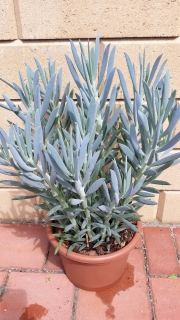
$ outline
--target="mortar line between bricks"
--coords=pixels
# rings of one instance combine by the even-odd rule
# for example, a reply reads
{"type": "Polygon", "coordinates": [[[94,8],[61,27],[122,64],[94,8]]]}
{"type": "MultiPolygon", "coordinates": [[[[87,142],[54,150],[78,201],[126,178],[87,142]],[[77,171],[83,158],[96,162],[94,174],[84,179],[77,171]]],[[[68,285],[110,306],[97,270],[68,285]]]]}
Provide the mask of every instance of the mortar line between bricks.
{"type": "Polygon", "coordinates": [[[38,270],[34,269],[22,268],[0,268],[0,272],[4,271],[12,273],[11,272],[27,273],[37,273],[52,274],[64,274],[64,271],[60,270],[61,271],[54,270],[40,269],[38,270]]]}
{"type": "MultiPolygon", "coordinates": [[[[141,37],[102,37],[100,38],[101,42],[106,41],[112,42],[114,41],[118,41],[123,42],[132,41],[136,42],[140,41],[144,42],[145,41],[170,41],[175,40],[179,38],[179,36],[164,36],[152,37],[154,36],[146,37],[148,36],[144,37],[145,36],[141,37]]],[[[31,43],[52,42],[56,43],[67,42],[69,43],[69,38],[53,38],[55,39],[49,38],[43,38],[37,39],[24,38],[24,40],[21,36],[17,38],[19,39],[9,40],[0,40],[0,43],[11,43],[15,41],[19,40],[23,43],[31,43]]],[[[88,37],[90,38],[82,37],[71,37],[71,40],[74,41],[78,41],[79,39],[83,42],[88,41],[95,41],[96,37],[88,37]]]]}
{"type": "MultiPolygon", "coordinates": [[[[148,276],[153,279],[158,278],[168,279],[167,278],[169,277],[166,275],[156,275],[152,274],[148,276]]],[[[180,274],[177,274],[177,277],[180,278],[180,274]]]]}
{"type": "Polygon", "coordinates": [[[6,290],[8,281],[9,279],[10,273],[8,270],[8,274],[7,274],[5,282],[3,286],[2,287],[2,291],[0,293],[0,301],[1,303],[4,294],[6,290]]]}
{"type": "Polygon", "coordinates": [[[20,220],[0,220],[0,224],[13,224],[11,225],[24,224],[37,225],[41,225],[45,226],[46,225],[45,221],[39,220],[41,221],[36,221],[30,220],[32,221],[20,220]]]}
{"type": "Polygon", "coordinates": [[[77,304],[78,298],[79,288],[75,287],[74,288],[74,294],[73,301],[72,312],[71,319],[69,320],[76,320],[76,314],[77,304]]]}
{"type": "Polygon", "coordinates": [[[178,260],[179,263],[180,256],[178,252],[178,250],[175,237],[173,230],[173,228],[171,227],[169,228],[171,237],[173,242],[173,244],[175,248],[176,256],[178,260]]]}
{"type": "Polygon", "coordinates": [[[145,243],[144,239],[144,235],[142,232],[142,246],[144,258],[144,264],[145,268],[146,276],[147,281],[146,282],[148,290],[148,298],[149,296],[150,307],[152,315],[152,320],[156,320],[154,306],[153,298],[151,288],[150,281],[149,268],[147,259],[145,243]]]}
{"type": "Polygon", "coordinates": [[[48,259],[50,250],[50,246],[51,246],[50,242],[48,242],[47,251],[45,257],[43,266],[42,270],[46,270],[46,266],[48,259]]]}

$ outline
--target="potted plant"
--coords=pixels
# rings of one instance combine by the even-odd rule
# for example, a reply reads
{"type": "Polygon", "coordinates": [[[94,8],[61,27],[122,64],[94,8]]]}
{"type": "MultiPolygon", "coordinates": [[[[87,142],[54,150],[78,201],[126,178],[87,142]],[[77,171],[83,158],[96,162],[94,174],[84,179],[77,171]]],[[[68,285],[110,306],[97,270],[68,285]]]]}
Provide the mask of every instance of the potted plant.
{"type": "MultiPolygon", "coordinates": [[[[23,121],[23,128],[11,122],[8,135],[0,128],[1,145],[0,150],[0,164],[7,167],[0,170],[3,174],[17,177],[16,181],[3,179],[1,183],[26,189],[32,192],[32,197],[41,197],[43,203],[37,206],[46,209],[47,235],[55,248],[55,252],[59,251],[68,277],[76,286],[88,290],[98,290],[111,285],[119,278],[124,271],[129,251],[136,245],[141,228],[140,217],[136,212],[144,205],[156,205],[151,199],[158,191],[154,186],[169,183],[157,179],[161,172],[179,161],[180,153],[167,155],[180,139],[180,132],[173,137],[174,129],[180,117],[180,108],[175,100],[176,90],[170,92],[170,69],[162,76],[165,64],[164,62],[159,69],[161,55],[156,59],[152,68],[145,61],[145,54],[139,58],[139,78],[137,78],[134,66],[127,54],[125,56],[133,89],[133,99],[131,100],[123,74],[119,69],[114,68],[115,46],[110,53],[110,44],[105,48],[99,73],[99,61],[100,41],[97,35],[95,46],[91,48],[88,41],[88,53],[86,57],[82,43],[80,41],[80,55],[78,55],[75,45],[71,40],[71,47],[74,60],[74,65],[68,55],[66,58],[72,77],[77,86],[77,91],[70,90],[70,83],[66,85],[64,93],[60,95],[62,88],[62,70],[55,74],[55,63],[49,59],[48,72],[44,70],[36,58],[37,69],[34,73],[26,63],[27,75],[27,83],[20,72],[21,89],[17,84],[4,81],[16,91],[26,111],[17,106],[4,94],[4,102],[0,106],[13,112],[23,121]],[[124,104],[118,101],[119,89],[123,92],[124,104]],[[116,72],[117,85],[112,81],[116,72]]],[[[15,199],[28,198],[23,196],[15,199]]]]}

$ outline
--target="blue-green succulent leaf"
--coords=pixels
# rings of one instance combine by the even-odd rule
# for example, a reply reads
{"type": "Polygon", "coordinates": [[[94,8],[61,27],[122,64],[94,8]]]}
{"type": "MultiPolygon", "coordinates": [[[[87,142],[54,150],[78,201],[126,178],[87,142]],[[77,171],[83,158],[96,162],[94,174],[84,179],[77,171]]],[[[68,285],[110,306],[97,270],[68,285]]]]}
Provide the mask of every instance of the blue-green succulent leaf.
{"type": "Polygon", "coordinates": [[[77,73],[71,60],[67,55],[65,55],[68,66],[72,76],[75,82],[79,89],[80,89],[84,90],[83,86],[79,78],[77,73]]]}
{"type": "Polygon", "coordinates": [[[139,166],[139,163],[136,157],[132,151],[125,145],[123,144],[119,144],[120,148],[122,151],[133,164],[137,167],[139,166]]]}
{"type": "Polygon", "coordinates": [[[116,47],[117,46],[114,46],[110,54],[108,64],[107,73],[106,77],[108,77],[113,68],[115,55],[116,47]]]}
{"type": "Polygon", "coordinates": [[[114,75],[116,69],[114,68],[113,68],[110,73],[109,76],[108,76],[106,81],[105,84],[102,96],[100,109],[102,109],[103,108],[105,104],[110,90],[112,83],[114,75]]]}
{"type": "Polygon", "coordinates": [[[36,169],[33,167],[31,167],[26,164],[22,159],[16,149],[11,145],[9,145],[9,148],[14,158],[17,163],[23,170],[28,171],[33,171],[36,169]]]}
{"type": "Polygon", "coordinates": [[[142,186],[146,178],[147,177],[142,177],[134,186],[134,187],[131,193],[131,196],[135,195],[142,186]]]}
{"type": "Polygon", "coordinates": [[[80,150],[79,157],[79,169],[80,171],[84,163],[86,155],[87,155],[87,148],[89,141],[89,135],[88,133],[84,139],[83,139],[80,150]]]}
{"type": "Polygon", "coordinates": [[[157,75],[153,84],[153,87],[156,88],[159,82],[161,76],[163,72],[165,65],[167,61],[166,59],[161,66],[159,70],[157,75]]]}
{"type": "Polygon", "coordinates": [[[75,193],[77,193],[75,188],[66,181],[62,179],[62,178],[57,175],[57,179],[60,184],[65,188],[75,193]]]}
{"type": "Polygon", "coordinates": [[[30,158],[32,158],[32,152],[31,137],[31,109],[29,109],[27,113],[26,119],[25,130],[26,139],[27,151],[30,158]]]}
{"type": "Polygon", "coordinates": [[[110,203],[111,201],[109,193],[107,186],[105,182],[103,182],[103,186],[104,194],[108,202],[110,203]]]}
{"type": "Polygon", "coordinates": [[[162,54],[158,56],[155,61],[150,74],[148,82],[148,86],[149,84],[150,86],[153,79],[157,69],[162,56],[162,54]]]}
{"type": "Polygon", "coordinates": [[[53,159],[54,159],[57,164],[61,169],[64,173],[65,175],[70,176],[71,174],[67,169],[64,164],[60,156],[57,151],[51,144],[47,143],[48,152],[49,150],[51,154],[53,159]]]}
{"type": "Polygon", "coordinates": [[[36,129],[34,135],[34,162],[37,163],[39,158],[39,151],[40,147],[39,146],[40,142],[42,142],[42,129],[43,128],[39,127],[37,128],[36,129]]]}
{"type": "Polygon", "coordinates": [[[105,179],[103,178],[99,178],[101,179],[96,180],[90,187],[86,193],[86,196],[92,195],[91,194],[96,192],[101,186],[103,183],[105,179]]]}
{"type": "Polygon", "coordinates": [[[120,107],[118,107],[115,111],[111,119],[107,125],[107,132],[110,131],[110,130],[118,120],[121,108],[120,110],[120,107]]]}
{"type": "Polygon", "coordinates": [[[172,111],[171,119],[169,125],[166,130],[165,130],[161,136],[161,138],[172,133],[178,123],[180,119],[180,107],[177,107],[176,109],[172,111]]]}
{"type": "Polygon", "coordinates": [[[47,86],[45,94],[43,103],[40,117],[41,119],[42,120],[45,115],[46,114],[49,107],[53,91],[54,85],[56,74],[53,74],[47,86]]]}
{"type": "Polygon", "coordinates": [[[133,85],[135,91],[138,92],[138,90],[136,80],[136,76],[135,71],[133,67],[133,65],[129,56],[127,53],[124,53],[126,60],[126,61],[128,68],[129,72],[133,85]]]}
{"type": "Polygon", "coordinates": [[[57,75],[56,86],[56,106],[57,106],[59,101],[61,88],[62,86],[62,68],[61,68],[58,73],[57,75]]]}
{"type": "Polygon", "coordinates": [[[169,162],[173,160],[175,160],[179,158],[180,158],[180,152],[178,152],[169,156],[154,162],[152,165],[153,167],[155,166],[159,166],[169,162]]]}
{"type": "Polygon", "coordinates": [[[104,52],[102,61],[100,73],[98,82],[97,86],[97,90],[98,89],[103,79],[106,69],[108,61],[109,52],[110,46],[110,44],[108,44],[105,49],[104,52]]]}
{"type": "Polygon", "coordinates": [[[171,147],[175,146],[180,139],[180,132],[178,132],[173,138],[164,145],[161,147],[156,151],[157,153],[162,152],[171,148],[171,147]]]}
{"type": "Polygon", "coordinates": [[[27,184],[33,187],[41,189],[47,189],[48,187],[41,183],[42,182],[34,181],[32,180],[27,178],[26,176],[21,175],[19,176],[22,181],[27,184]]]}
{"type": "Polygon", "coordinates": [[[157,205],[157,202],[149,200],[150,199],[144,199],[146,198],[139,197],[138,200],[138,202],[148,205],[157,205]]]}
{"type": "Polygon", "coordinates": [[[57,115],[58,109],[58,107],[56,107],[51,113],[48,119],[45,129],[45,134],[48,134],[52,127],[55,121],[57,115]]]}
{"type": "Polygon", "coordinates": [[[100,210],[106,212],[110,212],[111,211],[110,207],[104,205],[100,205],[99,208],[100,210]]]}
{"type": "Polygon", "coordinates": [[[128,91],[126,83],[123,75],[121,71],[119,70],[117,70],[118,72],[119,77],[123,92],[124,98],[126,101],[128,108],[128,114],[130,111],[133,112],[132,102],[131,101],[128,91]]]}

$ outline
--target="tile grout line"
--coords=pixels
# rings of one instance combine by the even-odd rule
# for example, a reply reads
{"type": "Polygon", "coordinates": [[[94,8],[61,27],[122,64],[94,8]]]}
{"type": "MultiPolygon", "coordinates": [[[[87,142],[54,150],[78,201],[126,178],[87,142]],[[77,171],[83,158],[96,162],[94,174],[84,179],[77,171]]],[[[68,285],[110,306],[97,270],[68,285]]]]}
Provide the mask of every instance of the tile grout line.
{"type": "Polygon", "coordinates": [[[10,273],[12,272],[27,273],[37,273],[52,274],[64,274],[64,273],[61,269],[60,271],[54,270],[50,270],[36,269],[20,268],[0,268],[0,272],[1,272],[5,271],[10,273]]]}
{"type": "Polygon", "coordinates": [[[180,261],[180,254],[179,254],[177,246],[176,241],[175,235],[173,231],[173,227],[169,227],[170,233],[174,247],[175,248],[176,256],[178,260],[179,263],[180,261]]]}
{"type": "Polygon", "coordinates": [[[74,288],[74,294],[73,301],[72,312],[71,319],[69,320],[76,320],[76,313],[77,305],[79,290],[79,288],[75,287],[74,288]]]}
{"type": "Polygon", "coordinates": [[[153,298],[151,288],[150,281],[149,268],[147,259],[145,243],[144,239],[144,235],[142,231],[141,239],[142,237],[142,246],[144,258],[144,264],[146,275],[146,282],[148,291],[148,295],[150,303],[150,307],[152,315],[152,320],[156,320],[154,306],[153,298]]]}
{"type": "Polygon", "coordinates": [[[32,221],[20,220],[0,220],[0,224],[10,224],[14,225],[21,224],[38,225],[42,225],[44,226],[46,225],[45,221],[41,220],[42,221],[36,221],[30,220],[32,221]]]}
{"type": "Polygon", "coordinates": [[[7,273],[6,279],[4,285],[0,288],[2,288],[0,294],[0,301],[1,303],[4,294],[7,288],[7,284],[9,279],[10,273],[8,269],[8,275],[7,273]]]}
{"type": "Polygon", "coordinates": [[[45,256],[44,263],[42,269],[42,270],[46,271],[46,266],[48,259],[50,251],[50,246],[51,246],[50,242],[48,242],[47,251],[45,256]]]}

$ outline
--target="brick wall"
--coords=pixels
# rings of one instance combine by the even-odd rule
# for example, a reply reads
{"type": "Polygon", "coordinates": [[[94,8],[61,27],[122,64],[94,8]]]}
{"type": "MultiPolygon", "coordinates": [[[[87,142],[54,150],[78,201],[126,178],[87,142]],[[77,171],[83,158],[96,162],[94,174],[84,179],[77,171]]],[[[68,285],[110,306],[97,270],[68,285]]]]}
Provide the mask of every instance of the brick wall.
{"type": "MultiPolygon", "coordinates": [[[[63,67],[63,75],[66,82],[71,78],[64,57],[64,53],[70,54],[69,38],[85,40],[89,38],[93,41],[98,32],[101,36],[101,49],[110,42],[117,48],[115,65],[125,72],[127,71],[123,51],[127,52],[136,64],[138,60],[138,55],[146,48],[148,61],[153,61],[156,56],[163,53],[164,59],[168,59],[168,64],[171,68],[171,87],[177,89],[177,96],[180,100],[180,79],[179,75],[180,65],[180,0],[120,0],[70,0],[27,0],[0,0],[0,7],[0,77],[10,81],[18,82],[18,69],[25,75],[24,61],[28,63],[31,67],[35,67],[32,57],[37,57],[43,66],[47,66],[47,59],[50,52],[53,59],[57,61],[57,66],[63,67]]],[[[158,202],[158,206],[144,206],[140,213],[144,215],[144,221],[153,221],[156,217],[163,222],[180,223],[179,205],[180,199],[180,164],[162,174],[161,178],[169,181],[172,186],[160,187],[160,195],[156,197],[158,202]]],[[[43,212],[35,212],[31,205],[32,201],[14,202],[10,199],[20,193],[25,195],[25,191],[0,186],[0,219],[16,219],[37,220],[42,218],[43,212]]],[[[7,119],[17,121],[12,114],[1,109],[0,124],[6,131],[8,127],[7,119]]],[[[2,100],[2,94],[6,93],[11,99],[18,100],[15,92],[0,81],[0,100],[2,100]]],[[[179,143],[173,152],[177,152],[180,147],[179,143]]],[[[175,130],[180,131],[180,124],[175,130]]]]}

